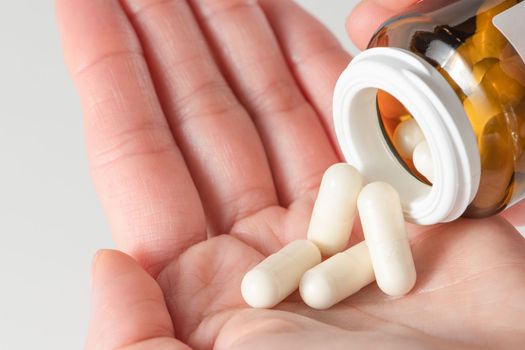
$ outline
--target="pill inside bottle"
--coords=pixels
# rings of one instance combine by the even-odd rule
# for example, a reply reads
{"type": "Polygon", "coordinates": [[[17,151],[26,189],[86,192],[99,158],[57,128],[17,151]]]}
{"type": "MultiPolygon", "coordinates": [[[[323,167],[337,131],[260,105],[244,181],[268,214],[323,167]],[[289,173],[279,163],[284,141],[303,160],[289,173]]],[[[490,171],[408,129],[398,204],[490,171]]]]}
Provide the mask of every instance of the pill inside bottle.
{"type": "Polygon", "coordinates": [[[432,157],[430,149],[427,141],[422,141],[415,147],[412,156],[412,160],[417,171],[426,178],[429,182],[433,183],[434,166],[432,157]]]}
{"type": "Polygon", "coordinates": [[[410,174],[426,184],[431,185],[433,180],[434,166],[431,152],[423,132],[418,123],[406,108],[394,97],[384,91],[379,90],[377,94],[377,109],[380,123],[386,140],[392,153],[410,174]]]}

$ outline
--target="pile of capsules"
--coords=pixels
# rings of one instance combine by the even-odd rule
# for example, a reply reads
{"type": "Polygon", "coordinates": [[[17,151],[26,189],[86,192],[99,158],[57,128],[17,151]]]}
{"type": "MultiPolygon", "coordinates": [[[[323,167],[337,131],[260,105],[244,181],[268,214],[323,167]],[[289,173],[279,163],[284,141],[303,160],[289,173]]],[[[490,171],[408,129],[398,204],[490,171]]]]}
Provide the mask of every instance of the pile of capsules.
{"type": "Polygon", "coordinates": [[[306,304],[315,309],[327,309],[355,293],[375,280],[382,291],[389,295],[398,297],[407,294],[413,287],[416,281],[416,272],[408,238],[399,195],[391,185],[383,182],[374,182],[363,187],[363,179],[360,173],[351,165],[341,163],[331,166],[324,174],[316,201],[314,206],[306,240],[298,240],[289,244],[257,265],[244,276],[241,287],[242,295],[247,304],[255,308],[271,308],[275,306],[299,288],[301,297],[306,304]],[[366,240],[347,249],[357,208],[366,240]]]}

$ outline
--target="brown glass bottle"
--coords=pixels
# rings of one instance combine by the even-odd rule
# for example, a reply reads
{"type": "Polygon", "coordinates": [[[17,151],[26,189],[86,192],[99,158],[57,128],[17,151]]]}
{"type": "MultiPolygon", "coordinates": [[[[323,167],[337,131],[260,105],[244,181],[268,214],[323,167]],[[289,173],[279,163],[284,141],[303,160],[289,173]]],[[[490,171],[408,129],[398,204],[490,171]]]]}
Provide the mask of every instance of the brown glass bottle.
{"type": "MultiPolygon", "coordinates": [[[[388,21],[378,30],[369,44],[369,48],[384,47],[405,49],[419,56],[438,70],[454,90],[462,104],[475,136],[478,145],[481,169],[479,186],[475,196],[464,213],[467,217],[483,217],[495,214],[525,197],[525,63],[514,45],[493,23],[494,17],[520,4],[522,0],[468,1],[424,1],[406,10],[403,14],[388,21]]],[[[379,90],[377,94],[377,107],[381,120],[384,134],[393,150],[409,172],[422,181],[426,181],[416,170],[410,158],[400,156],[392,141],[395,130],[403,119],[410,118],[410,114],[401,103],[384,91],[379,90]]]]}

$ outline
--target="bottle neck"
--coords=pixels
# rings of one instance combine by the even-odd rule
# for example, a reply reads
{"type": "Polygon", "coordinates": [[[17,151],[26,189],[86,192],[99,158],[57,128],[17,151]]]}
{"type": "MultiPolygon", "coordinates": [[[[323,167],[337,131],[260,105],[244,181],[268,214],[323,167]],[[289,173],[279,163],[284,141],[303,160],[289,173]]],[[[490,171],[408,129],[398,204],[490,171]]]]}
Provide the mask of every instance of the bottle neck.
{"type": "Polygon", "coordinates": [[[454,220],[462,214],[473,199],[478,189],[480,174],[480,156],[473,130],[463,108],[462,103],[452,88],[438,71],[428,63],[409,51],[392,48],[375,48],[366,51],[357,56],[341,76],[337,84],[334,96],[334,125],[340,146],[347,161],[358,169],[368,182],[379,181],[388,182],[399,191],[406,219],[419,224],[432,224],[454,220]],[[421,128],[429,145],[434,162],[434,174],[433,187],[425,184],[412,176],[400,162],[386,141],[381,127],[376,105],[376,98],[378,89],[385,91],[400,101],[410,112],[421,128]]]}

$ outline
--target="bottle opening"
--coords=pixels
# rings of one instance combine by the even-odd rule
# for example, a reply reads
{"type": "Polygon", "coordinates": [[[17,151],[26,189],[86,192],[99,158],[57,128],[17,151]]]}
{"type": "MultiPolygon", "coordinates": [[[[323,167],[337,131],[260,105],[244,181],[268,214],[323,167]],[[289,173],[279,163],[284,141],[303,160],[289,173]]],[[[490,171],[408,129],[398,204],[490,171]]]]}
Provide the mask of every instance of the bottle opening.
{"type": "Polygon", "coordinates": [[[426,139],[418,123],[404,105],[393,96],[383,90],[379,89],[377,93],[377,114],[379,118],[379,122],[385,139],[393,154],[404,168],[413,176],[420,181],[428,185],[432,186],[434,167],[433,162],[426,139]]]}
{"type": "Polygon", "coordinates": [[[364,176],[367,182],[381,181],[389,183],[398,191],[406,211],[411,212],[415,209],[428,207],[422,203],[435,201],[436,187],[430,186],[416,177],[411,172],[400,160],[393,146],[384,135],[386,131],[382,124],[376,103],[379,89],[375,88],[367,88],[358,92],[354,98],[345,105],[342,109],[347,116],[343,121],[346,125],[341,129],[347,135],[343,138],[348,141],[348,147],[347,154],[352,154],[350,164],[354,165],[364,176]]]}
{"type": "Polygon", "coordinates": [[[474,134],[460,99],[445,78],[431,65],[416,55],[405,50],[388,48],[376,48],[365,51],[355,58],[339,79],[334,95],[334,127],[345,159],[362,173],[366,182],[383,181],[389,183],[399,192],[406,220],[420,224],[431,224],[454,220],[462,214],[474,197],[479,184],[479,153],[474,134]],[[406,153],[396,140],[402,126],[406,129],[419,131],[420,135],[406,153]]]}

